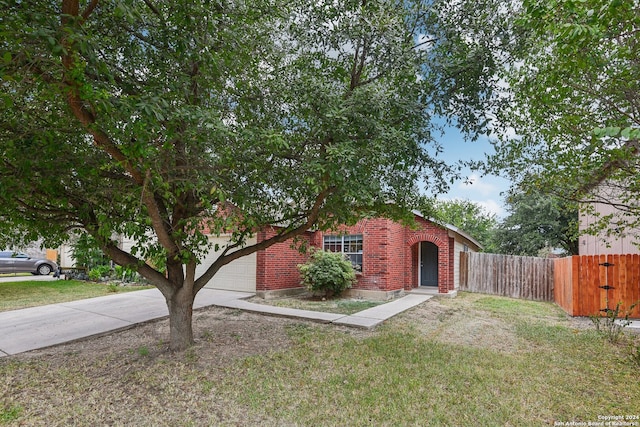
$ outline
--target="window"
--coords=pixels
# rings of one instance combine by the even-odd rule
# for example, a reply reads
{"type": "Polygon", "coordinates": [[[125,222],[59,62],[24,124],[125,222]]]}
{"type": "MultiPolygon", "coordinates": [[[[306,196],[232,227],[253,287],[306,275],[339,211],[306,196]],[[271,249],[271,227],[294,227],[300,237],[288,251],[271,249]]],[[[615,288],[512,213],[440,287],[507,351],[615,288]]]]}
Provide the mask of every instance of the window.
{"type": "Polygon", "coordinates": [[[362,235],[344,235],[342,236],[328,235],[324,237],[324,250],[327,251],[344,253],[350,260],[356,271],[360,272],[362,271],[363,257],[363,239],[362,235]]]}

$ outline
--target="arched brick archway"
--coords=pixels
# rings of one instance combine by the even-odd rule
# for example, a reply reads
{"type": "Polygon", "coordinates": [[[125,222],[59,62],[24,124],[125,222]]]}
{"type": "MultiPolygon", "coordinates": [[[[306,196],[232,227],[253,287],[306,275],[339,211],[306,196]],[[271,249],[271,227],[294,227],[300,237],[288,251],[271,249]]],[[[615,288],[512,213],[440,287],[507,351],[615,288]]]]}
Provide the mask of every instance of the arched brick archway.
{"type": "Polygon", "coordinates": [[[437,253],[431,254],[438,259],[433,260],[437,273],[437,287],[439,293],[446,293],[450,290],[450,286],[452,266],[450,260],[450,242],[445,230],[440,230],[436,233],[421,230],[411,233],[406,242],[406,258],[410,264],[405,266],[410,273],[411,281],[410,288],[418,288],[426,277],[421,277],[421,261],[420,257],[422,244],[422,251],[429,247],[423,243],[430,243],[432,248],[437,248],[437,253]]]}
{"type": "Polygon", "coordinates": [[[446,246],[448,243],[438,236],[431,233],[419,232],[414,234],[408,239],[407,244],[412,247],[413,245],[420,242],[425,241],[433,243],[440,248],[446,246]]]}

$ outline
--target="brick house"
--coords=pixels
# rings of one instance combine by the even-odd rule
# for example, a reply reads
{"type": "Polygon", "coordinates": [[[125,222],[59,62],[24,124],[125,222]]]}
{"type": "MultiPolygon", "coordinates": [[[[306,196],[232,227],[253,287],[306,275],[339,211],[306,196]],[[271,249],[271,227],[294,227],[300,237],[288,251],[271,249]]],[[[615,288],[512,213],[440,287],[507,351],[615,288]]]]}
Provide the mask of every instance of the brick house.
{"type": "MultiPolygon", "coordinates": [[[[417,226],[412,228],[390,220],[381,218],[364,219],[352,227],[343,227],[332,232],[310,231],[300,237],[308,246],[346,253],[358,271],[358,283],[349,291],[351,295],[379,299],[388,299],[419,287],[431,288],[441,293],[448,293],[458,288],[459,280],[459,254],[463,251],[479,251],[479,243],[463,232],[452,226],[436,224],[415,212],[417,226]]],[[[307,257],[292,246],[290,242],[284,242],[240,259],[224,267],[206,286],[210,288],[251,291],[262,297],[268,298],[300,291],[301,287],[297,265],[306,261],[307,257]]],[[[260,231],[255,239],[260,242],[276,233],[276,227],[260,231]]],[[[203,261],[200,267],[203,271],[212,259],[203,261]]],[[[214,259],[217,254],[209,254],[214,259]]]]}

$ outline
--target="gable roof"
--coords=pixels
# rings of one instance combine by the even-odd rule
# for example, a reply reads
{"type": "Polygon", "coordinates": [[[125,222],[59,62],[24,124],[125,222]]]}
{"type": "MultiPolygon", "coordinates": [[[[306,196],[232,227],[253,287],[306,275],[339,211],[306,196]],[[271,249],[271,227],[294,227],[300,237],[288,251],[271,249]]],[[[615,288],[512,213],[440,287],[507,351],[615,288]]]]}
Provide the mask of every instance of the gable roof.
{"type": "Polygon", "coordinates": [[[417,210],[411,211],[417,216],[427,221],[431,222],[440,226],[448,230],[449,232],[459,236],[468,241],[479,249],[483,249],[483,247],[478,241],[462,230],[455,226],[438,221],[432,218],[427,217],[417,210]]]}

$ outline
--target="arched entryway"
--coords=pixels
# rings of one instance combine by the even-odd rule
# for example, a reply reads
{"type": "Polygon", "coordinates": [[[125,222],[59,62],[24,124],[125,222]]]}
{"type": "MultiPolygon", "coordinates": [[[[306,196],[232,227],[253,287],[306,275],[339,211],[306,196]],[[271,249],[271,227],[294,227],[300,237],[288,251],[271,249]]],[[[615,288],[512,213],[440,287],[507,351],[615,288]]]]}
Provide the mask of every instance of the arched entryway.
{"type": "Polygon", "coordinates": [[[421,241],[419,248],[419,286],[438,287],[438,248],[433,242],[421,241]]]}

